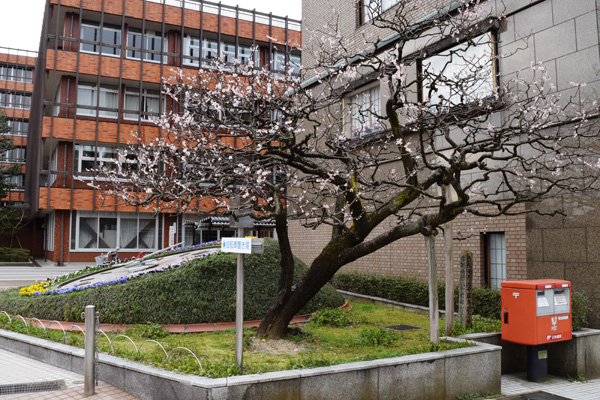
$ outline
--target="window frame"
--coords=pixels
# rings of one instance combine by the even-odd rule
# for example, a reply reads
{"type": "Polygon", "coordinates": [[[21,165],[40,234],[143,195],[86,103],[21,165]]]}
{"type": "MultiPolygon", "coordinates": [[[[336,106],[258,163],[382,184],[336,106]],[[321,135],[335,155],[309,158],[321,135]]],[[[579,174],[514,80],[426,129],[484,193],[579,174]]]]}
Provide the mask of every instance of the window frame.
{"type": "Polygon", "coordinates": [[[25,110],[29,110],[31,106],[31,101],[32,95],[29,93],[25,93],[17,92],[19,93],[12,92],[0,91],[0,108],[5,108],[25,110]]]}
{"type": "MultiPolygon", "coordinates": [[[[273,50],[271,57],[271,70],[276,72],[280,72],[284,73],[287,72],[286,61],[286,53],[281,51],[273,50]]],[[[289,53],[287,58],[289,66],[292,66],[292,75],[300,75],[301,59],[301,55],[293,53],[289,53]],[[297,61],[293,60],[294,57],[297,61]]]]}
{"type": "MultiPolygon", "coordinates": [[[[146,30],[142,35],[142,29],[130,28],[127,30],[126,43],[126,58],[133,60],[142,60],[154,63],[161,63],[161,52],[166,53],[168,50],[168,40],[167,35],[163,36],[158,32],[150,30],[146,30]],[[160,39],[162,44],[162,49],[149,48],[148,43],[149,39],[153,40],[156,39],[160,39]],[[131,46],[129,40],[130,36],[139,36],[140,45],[139,47],[131,46]],[[146,40],[146,43],[142,43],[142,37],[146,40]],[[136,57],[134,53],[139,53],[140,57],[136,57]],[[142,44],[144,48],[142,53],[142,44]]],[[[168,56],[163,55],[162,63],[165,64],[168,62],[168,56]]]]}
{"type": "Polygon", "coordinates": [[[10,64],[8,65],[0,65],[0,80],[10,81],[15,82],[22,82],[30,85],[33,81],[33,67],[18,65],[14,65],[10,64]]]}
{"type": "Polygon", "coordinates": [[[358,139],[375,134],[386,129],[382,123],[375,115],[380,115],[382,105],[381,88],[378,82],[373,82],[362,86],[353,91],[346,94],[343,98],[343,129],[348,139],[358,139]],[[354,126],[355,119],[352,110],[348,107],[352,107],[353,102],[351,100],[368,92],[376,91],[377,95],[375,96],[369,92],[369,99],[370,103],[368,112],[370,113],[370,122],[374,128],[366,132],[364,123],[359,132],[354,126]],[[376,109],[372,109],[374,104],[372,100],[373,97],[377,97],[378,103],[376,109]]]}
{"type": "Polygon", "coordinates": [[[74,252],[94,252],[110,250],[118,248],[124,251],[136,252],[143,251],[145,252],[158,250],[159,244],[159,231],[160,223],[158,215],[154,215],[150,213],[108,212],[74,211],[74,217],[71,221],[72,237],[70,250],[74,252]],[[136,247],[121,247],[122,233],[122,220],[129,219],[133,216],[135,216],[137,223],[136,247]],[[80,239],[81,239],[81,218],[96,219],[95,233],[96,237],[96,247],[81,247],[80,239]],[[115,247],[101,247],[100,240],[106,243],[105,238],[101,238],[100,225],[102,219],[115,219],[115,247]],[[153,236],[154,243],[151,248],[140,247],[140,222],[141,220],[154,221],[153,236]]]}
{"type": "MultiPolygon", "coordinates": [[[[117,162],[122,159],[128,164],[137,166],[138,162],[135,160],[128,157],[129,153],[129,149],[114,147],[116,146],[96,146],[91,144],[77,143],[74,147],[73,153],[74,161],[74,175],[80,180],[89,180],[104,181],[105,179],[96,175],[95,175],[83,169],[83,162],[90,162],[94,163],[99,167],[101,162],[105,165],[112,164],[117,168],[118,167],[117,162]],[[86,151],[94,151],[94,156],[87,156],[83,153],[86,151]],[[106,154],[114,154],[114,156],[106,156],[106,154]]],[[[123,172],[119,166],[118,175],[123,172]]]]}
{"type": "Polygon", "coordinates": [[[124,102],[122,114],[124,120],[133,121],[152,122],[152,118],[159,118],[161,114],[165,112],[165,101],[161,101],[161,91],[143,88],[141,94],[142,98],[141,102],[142,110],[131,110],[127,108],[127,100],[128,96],[134,96],[137,98],[138,109],[140,104],[140,93],[139,88],[125,87],[124,102]],[[149,112],[147,109],[147,98],[153,98],[158,100],[160,110],[156,113],[149,112]]]}
{"type": "Polygon", "coordinates": [[[83,53],[91,54],[104,55],[117,58],[121,56],[123,33],[120,28],[113,27],[106,24],[102,26],[96,23],[88,21],[83,21],[80,28],[80,42],[79,51],[83,53]],[[94,40],[84,39],[83,32],[84,28],[91,28],[97,30],[94,34],[94,40]],[[110,32],[118,34],[118,43],[115,43],[116,40],[109,42],[106,41],[105,32],[100,35],[101,30],[102,31],[110,32]],[[93,46],[93,50],[86,50],[83,46],[93,46]],[[105,48],[112,50],[112,55],[110,52],[106,53],[104,51],[105,48]],[[100,36],[102,36],[102,43],[100,43],[100,36]]]}
{"type": "Polygon", "coordinates": [[[114,119],[118,118],[119,112],[120,95],[118,87],[104,86],[99,87],[95,84],[80,82],[77,87],[77,110],[76,112],[77,116],[97,117],[114,119]],[[117,108],[112,108],[96,104],[98,100],[102,103],[103,99],[106,100],[106,98],[102,96],[107,94],[116,94],[117,98],[117,108]],[[81,103],[81,97],[79,92],[84,87],[92,92],[92,104],[85,104],[81,103]],[[100,90],[100,95],[98,98],[98,90],[100,90]],[[116,110],[114,111],[108,111],[110,110],[116,110]]]}
{"type": "Polygon", "coordinates": [[[358,10],[358,15],[359,19],[358,23],[360,27],[361,26],[367,23],[395,6],[403,0],[361,0],[357,2],[358,10]],[[373,2],[379,2],[381,5],[376,6],[374,10],[369,9],[369,5],[373,2]],[[380,11],[376,14],[375,13],[376,11],[380,11]]]}
{"type": "Polygon", "coordinates": [[[486,283],[488,287],[495,290],[500,290],[501,286],[501,282],[507,279],[507,268],[506,237],[506,232],[489,232],[489,233],[484,234],[485,245],[486,283]],[[500,246],[498,247],[495,239],[500,240],[500,246]],[[503,276],[498,277],[498,267],[502,275],[503,276]],[[498,255],[500,255],[500,260],[498,261],[498,255]]]}
{"type": "MultiPolygon", "coordinates": [[[[457,102],[455,105],[452,99],[462,94],[458,93],[449,96],[447,101],[451,103],[451,107],[444,107],[448,110],[473,104],[475,101],[492,97],[497,93],[499,86],[499,65],[497,57],[498,51],[498,32],[494,29],[486,29],[475,33],[468,37],[458,42],[452,40],[452,45],[440,47],[437,51],[429,56],[418,60],[417,75],[418,73],[418,102],[421,104],[427,103],[425,97],[428,86],[424,74],[426,60],[443,57],[447,58],[451,56],[462,60],[464,56],[459,56],[453,53],[460,47],[464,47],[468,51],[479,46],[490,47],[490,56],[489,60],[490,66],[490,73],[486,82],[490,83],[491,89],[486,91],[487,95],[481,96],[478,90],[474,95],[471,101],[464,103],[457,102]],[[477,43],[481,38],[485,38],[481,43],[473,45],[468,44],[471,40],[477,43]]],[[[438,113],[439,102],[433,102],[429,101],[430,107],[429,112],[438,113]]],[[[447,72],[451,73],[453,64],[449,64],[447,60],[440,72],[447,72]],[[448,67],[450,65],[450,71],[445,71],[448,67]]],[[[443,87],[439,81],[435,83],[437,87],[443,87]]]]}

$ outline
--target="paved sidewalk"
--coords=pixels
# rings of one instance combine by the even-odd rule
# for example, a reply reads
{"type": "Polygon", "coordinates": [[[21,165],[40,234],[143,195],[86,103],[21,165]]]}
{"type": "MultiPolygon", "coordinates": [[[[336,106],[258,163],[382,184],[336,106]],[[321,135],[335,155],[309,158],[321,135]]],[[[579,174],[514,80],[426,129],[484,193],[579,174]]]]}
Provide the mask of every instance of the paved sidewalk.
{"type": "MultiPolygon", "coordinates": [[[[1,400],[26,399],[46,399],[50,400],[67,399],[84,399],[84,376],[64,369],[48,365],[21,355],[0,349],[0,396],[1,400]],[[34,387],[42,389],[55,389],[50,391],[23,392],[34,387]],[[11,392],[16,394],[5,394],[11,392]]],[[[116,387],[100,381],[96,388],[96,394],[85,399],[95,399],[136,400],[134,396],[116,387]]]]}
{"type": "Polygon", "coordinates": [[[584,382],[570,382],[566,379],[552,376],[542,382],[537,383],[526,381],[526,373],[520,373],[516,374],[502,375],[502,395],[513,396],[522,395],[527,393],[542,392],[572,400],[600,400],[600,379],[597,379],[584,382]]]}

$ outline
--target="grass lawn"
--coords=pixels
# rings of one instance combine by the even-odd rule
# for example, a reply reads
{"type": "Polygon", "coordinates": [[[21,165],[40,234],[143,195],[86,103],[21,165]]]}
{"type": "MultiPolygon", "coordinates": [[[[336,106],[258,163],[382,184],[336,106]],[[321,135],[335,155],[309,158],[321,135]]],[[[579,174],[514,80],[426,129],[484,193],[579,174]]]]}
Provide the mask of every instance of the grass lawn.
{"type": "MultiPolygon", "coordinates": [[[[292,369],[306,368],[393,357],[468,346],[464,343],[445,343],[435,346],[429,342],[429,319],[425,315],[379,306],[352,302],[353,310],[325,310],[317,313],[310,322],[299,327],[294,335],[275,341],[263,341],[254,339],[254,329],[244,329],[244,373],[249,374],[292,369]],[[424,329],[399,332],[383,328],[390,325],[413,325],[424,329]]],[[[131,341],[116,334],[108,334],[112,341],[112,350],[105,336],[100,334],[100,351],[182,373],[193,374],[215,378],[239,374],[235,365],[235,330],[197,334],[169,334],[156,324],[134,326],[125,333],[135,342],[138,348],[142,345],[139,355],[131,341]],[[149,339],[158,341],[171,356],[166,356],[164,351],[153,341],[142,342],[149,339]],[[176,347],[185,347],[197,356],[201,364],[186,350],[176,347]]],[[[62,342],[63,331],[46,331],[30,326],[27,332],[22,321],[14,321],[9,325],[7,316],[0,314],[0,328],[14,330],[62,342]]],[[[68,334],[68,343],[83,348],[83,334],[73,332],[68,334]]]]}

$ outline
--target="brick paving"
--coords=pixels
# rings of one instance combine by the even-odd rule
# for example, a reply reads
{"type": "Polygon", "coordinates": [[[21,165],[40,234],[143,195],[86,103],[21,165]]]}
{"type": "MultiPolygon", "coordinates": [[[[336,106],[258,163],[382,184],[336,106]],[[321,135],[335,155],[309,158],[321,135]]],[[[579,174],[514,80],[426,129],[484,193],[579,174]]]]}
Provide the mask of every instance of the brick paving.
{"type": "MultiPolygon", "coordinates": [[[[58,382],[62,389],[43,392],[36,392],[5,394],[0,397],[2,400],[25,399],[45,400],[80,399],[84,399],[84,379],[83,375],[50,365],[4,350],[0,348],[0,389],[9,385],[44,383],[58,382]]],[[[96,394],[85,398],[93,399],[136,400],[136,397],[112,385],[100,381],[96,388],[96,394]]]]}
{"type": "Polygon", "coordinates": [[[551,376],[542,382],[530,382],[526,380],[526,373],[520,373],[516,374],[502,375],[502,394],[510,396],[522,395],[526,393],[541,392],[563,397],[567,399],[576,400],[600,400],[600,379],[597,379],[584,382],[570,382],[566,379],[551,376]]]}

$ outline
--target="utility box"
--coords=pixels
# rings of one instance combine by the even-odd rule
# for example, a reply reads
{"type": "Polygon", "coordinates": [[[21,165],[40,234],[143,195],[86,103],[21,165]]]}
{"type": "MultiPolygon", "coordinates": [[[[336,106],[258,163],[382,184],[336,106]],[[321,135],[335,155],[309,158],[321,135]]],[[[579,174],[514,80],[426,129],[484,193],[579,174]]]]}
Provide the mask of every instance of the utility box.
{"type": "Polygon", "coordinates": [[[511,342],[527,345],[538,345],[561,341],[570,340],[572,336],[570,281],[551,279],[539,280],[507,281],[501,282],[502,339],[511,342]]]}

